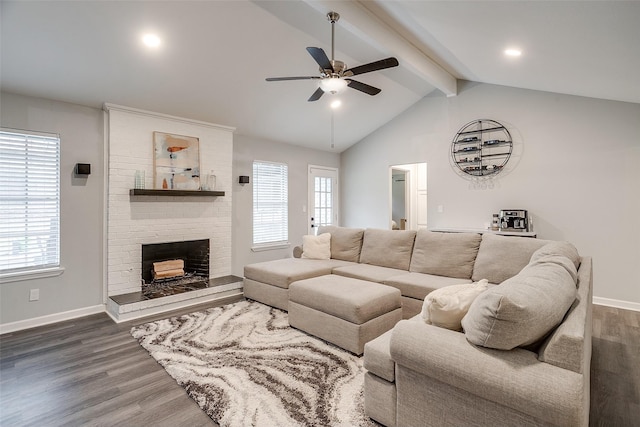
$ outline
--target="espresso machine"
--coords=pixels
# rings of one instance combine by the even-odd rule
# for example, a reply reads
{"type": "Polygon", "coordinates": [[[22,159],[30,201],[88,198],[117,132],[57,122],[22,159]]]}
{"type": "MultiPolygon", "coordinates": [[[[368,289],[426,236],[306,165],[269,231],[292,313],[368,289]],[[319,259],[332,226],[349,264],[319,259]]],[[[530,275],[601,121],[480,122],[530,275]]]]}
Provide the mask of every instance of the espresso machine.
{"type": "Polygon", "coordinates": [[[526,210],[501,210],[499,213],[499,222],[501,231],[523,231],[521,232],[529,231],[529,221],[528,214],[526,210]]]}

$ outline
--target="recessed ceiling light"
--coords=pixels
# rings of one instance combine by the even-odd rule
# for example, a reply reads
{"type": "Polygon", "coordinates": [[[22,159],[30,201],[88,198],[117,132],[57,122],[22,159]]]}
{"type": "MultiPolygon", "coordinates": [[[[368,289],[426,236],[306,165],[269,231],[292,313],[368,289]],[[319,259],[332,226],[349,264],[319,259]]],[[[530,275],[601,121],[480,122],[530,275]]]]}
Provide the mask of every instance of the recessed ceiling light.
{"type": "Polygon", "coordinates": [[[509,48],[504,51],[504,54],[507,56],[513,57],[517,57],[521,56],[522,52],[521,50],[513,48],[509,48]]]}
{"type": "Polygon", "coordinates": [[[149,47],[154,48],[156,48],[160,46],[161,42],[160,38],[157,35],[153,34],[145,34],[142,39],[144,44],[149,47]]]}
{"type": "Polygon", "coordinates": [[[332,109],[336,109],[340,107],[342,103],[341,100],[337,99],[333,101],[332,101],[330,105],[332,109]]]}

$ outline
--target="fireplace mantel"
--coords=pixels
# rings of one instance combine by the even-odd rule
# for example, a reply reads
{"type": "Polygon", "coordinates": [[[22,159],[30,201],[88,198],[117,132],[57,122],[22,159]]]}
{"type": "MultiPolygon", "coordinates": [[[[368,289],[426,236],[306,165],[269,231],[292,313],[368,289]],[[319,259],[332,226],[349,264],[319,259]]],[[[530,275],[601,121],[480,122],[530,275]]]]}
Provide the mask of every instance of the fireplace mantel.
{"type": "Polygon", "coordinates": [[[207,197],[225,196],[225,191],[216,191],[194,190],[173,190],[151,189],[130,189],[129,193],[131,197],[132,196],[184,196],[207,197]]]}

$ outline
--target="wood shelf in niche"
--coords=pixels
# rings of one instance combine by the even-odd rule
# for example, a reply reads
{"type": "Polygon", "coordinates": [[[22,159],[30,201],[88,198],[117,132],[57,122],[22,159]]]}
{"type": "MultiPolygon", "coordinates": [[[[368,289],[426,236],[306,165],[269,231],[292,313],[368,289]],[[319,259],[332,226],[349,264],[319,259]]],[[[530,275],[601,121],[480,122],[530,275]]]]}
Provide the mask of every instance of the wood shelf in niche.
{"type": "Polygon", "coordinates": [[[222,191],[215,191],[193,190],[173,190],[151,189],[130,189],[129,193],[131,197],[132,196],[184,196],[205,197],[209,197],[224,196],[226,192],[222,191]]]}

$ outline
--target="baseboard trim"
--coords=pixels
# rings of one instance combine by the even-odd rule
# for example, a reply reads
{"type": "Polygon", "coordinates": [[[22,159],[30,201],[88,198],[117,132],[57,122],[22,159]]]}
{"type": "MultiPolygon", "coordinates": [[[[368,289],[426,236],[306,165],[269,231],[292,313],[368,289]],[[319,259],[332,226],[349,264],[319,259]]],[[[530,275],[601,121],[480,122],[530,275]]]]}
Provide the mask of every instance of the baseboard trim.
{"type": "Polygon", "coordinates": [[[640,303],[631,302],[627,301],[605,298],[601,297],[596,297],[594,296],[592,300],[593,304],[601,305],[606,306],[623,309],[635,311],[640,311],[640,303]]]}
{"type": "Polygon", "coordinates": [[[69,320],[94,314],[102,313],[106,311],[106,306],[103,304],[68,311],[24,320],[0,324],[0,335],[46,325],[63,321],[69,320]]]}

